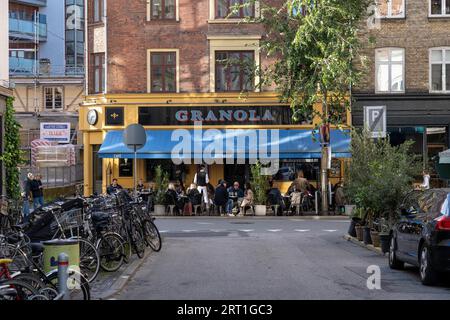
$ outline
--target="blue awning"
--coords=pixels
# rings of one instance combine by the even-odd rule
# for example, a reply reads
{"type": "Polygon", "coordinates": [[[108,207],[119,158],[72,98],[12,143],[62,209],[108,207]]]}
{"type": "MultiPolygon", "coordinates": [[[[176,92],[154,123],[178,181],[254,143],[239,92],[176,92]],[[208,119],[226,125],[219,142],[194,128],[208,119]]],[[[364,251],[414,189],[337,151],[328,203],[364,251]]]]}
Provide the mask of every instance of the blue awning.
{"type": "MultiPolygon", "coordinates": [[[[213,158],[223,158],[227,157],[236,158],[257,158],[261,155],[269,155],[278,152],[280,159],[306,159],[321,158],[321,148],[318,133],[311,130],[301,130],[239,129],[227,130],[223,129],[193,130],[180,129],[176,130],[147,130],[147,144],[137,152],[137,158],[142,159],[170,159],[174,158],[189,159],[200,158],[209,155],[213,158]]],[[[109,131],[98,153],[100,158],[133,158],[135,153],[123,143],[123,131],[109,131]]],[[[332,156],[338,158],[350,158],[350,138],[349,131],[331,130],[331,142],[332,156]]]]}

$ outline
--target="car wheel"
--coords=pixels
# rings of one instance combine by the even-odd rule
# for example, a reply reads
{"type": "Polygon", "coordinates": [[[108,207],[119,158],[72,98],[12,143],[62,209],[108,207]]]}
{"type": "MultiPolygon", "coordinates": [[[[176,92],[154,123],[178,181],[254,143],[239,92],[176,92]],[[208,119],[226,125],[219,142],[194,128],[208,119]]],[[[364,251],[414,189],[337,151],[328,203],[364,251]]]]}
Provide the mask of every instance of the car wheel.
{"type": "Polygon", "coordinates": [[[395,240],[394,236],[391,236],[390,246],[389,253],[389,265],[391,269],[400,270],[404,268],[404,262],[399,260],[398,259],[396,253],[396,238],[395,240]]]}
{"type": "Polygon", "coordinates": [[[422,284],[427,285],[434,285],[437,283],[438,279],[438,273],[433,269],[430,256],[430,251],[429,247],[425,244],[424,244],[421,249],[420,256],[420,275],[422,284]]]}

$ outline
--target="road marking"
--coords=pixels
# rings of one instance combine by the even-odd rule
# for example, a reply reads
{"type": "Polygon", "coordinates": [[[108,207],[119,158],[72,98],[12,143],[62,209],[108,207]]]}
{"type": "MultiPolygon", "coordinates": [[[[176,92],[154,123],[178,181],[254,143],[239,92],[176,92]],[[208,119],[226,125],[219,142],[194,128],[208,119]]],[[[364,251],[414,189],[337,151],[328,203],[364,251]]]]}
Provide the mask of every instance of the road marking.
{"type": "Polygon", "coordinates": [[[331,232],[329,233],[334,232],[335,232],[338,230],[322,230],[326,232],[331,232]]]}
{"type": "Polygon", "coordinates": [[[160,230],[159,233],[166,233],[170,231],[167,230],[160,230]]]}
{"type": "Polygon", "coordinates": [[[195,232],[198,230],[182,230],[182,232],[190,233],[191,232],[195,232]]]}
{"type": "Polygon", "coordinates": [[[288,219],[291,221],[301,222],[308,221],[306,219],[288,219]]]}
{"type": "Polygon", "coordinates": [[[213,223],[203,222],[197,222],[197,224],[202,225],[213,225],[213,223]]]}
{"type": "Polygon", "coordinates": [[[251,232],[255,230],[253,229],[243,229],[245,230],[240,230],[238,231],[245,232],[251,232]]]}
{"type": "Polygon", "coordinates": [[[218,232],[216,233],[220,232],[224,232],[227,230],[221,229],[210,229],[211,232],[218,232]]]}
{"type": "Polygon", "coordinates": [[[266,231],[273,232],[279,232],[283,230],[281,229],[269,229],[266,231]]]}
{"type": "Polygon", "coordinates": [[[297,229],[294,231],[301,232],[308,232],[311,230],[309,229],[297,229]]]}

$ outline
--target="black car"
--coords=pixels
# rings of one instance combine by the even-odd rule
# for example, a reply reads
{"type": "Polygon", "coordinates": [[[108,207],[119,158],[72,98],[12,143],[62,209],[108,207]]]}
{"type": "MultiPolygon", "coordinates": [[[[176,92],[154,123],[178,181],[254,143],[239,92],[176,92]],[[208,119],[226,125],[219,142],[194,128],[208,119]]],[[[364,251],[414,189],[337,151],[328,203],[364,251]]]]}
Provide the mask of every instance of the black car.
{"type": "Polygon", "coordinates": [[[450,189],[432,189],[425,191],[414,191],[407,195],[400,208],[400,219],[394,226],[392,231],[389,256],[389,264],[392,269],[402,269],[405,263],[411,264],[420,268],[420,276],[421,280],[424,285],[432,285],[437,283],[439,279],[439,275],[444,272],[450,272],[450,219],[449,210],[445,210],[448,206],[450,201],[446,201],[450,193],[450,189]]]}

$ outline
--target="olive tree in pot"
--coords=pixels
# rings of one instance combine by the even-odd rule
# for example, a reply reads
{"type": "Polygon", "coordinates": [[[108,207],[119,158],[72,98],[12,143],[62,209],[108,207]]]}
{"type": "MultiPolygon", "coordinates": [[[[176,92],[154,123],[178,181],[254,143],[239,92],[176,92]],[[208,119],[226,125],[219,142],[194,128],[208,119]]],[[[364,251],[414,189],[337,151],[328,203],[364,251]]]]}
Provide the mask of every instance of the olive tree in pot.
{"type": "Polygon", "coordinates": [[[165,213],[165,195],[167,191],[169,182],[169,178],[168,173],[163,171],[161,166],[159,164],[155,169],[155,189],[156,187],[155,197],[154,214],[157,215],[164,215],[165,213]]]}
{"type": "Polygon", "coordinates": [[[412,141],[407,141],[401,145],[397,146],[392,146],[388,137],[386,138],[374,139],[365,131],[362,132],[354,130],[352,133],[352,140],[351,144],[352,158],[348,164],[346,170],[345,191],[348,198],[360,208],[364,208],[363,223],[365,227],[365,243],[370,244],[372,241],[370,233],[371,231],[376,239],[378,235],[376,230],[372,230],[374,220],[381,217],[384,212],[394,213],[404,195],[411,189],[411,184],[415,175],[419,172],[419,166],[416,156],[410,153],[410,149],[413,143],[412,141]]]}
{"type": "Polygon", "coordinates": [[[251,185],[253,189],[255,208],[255,215],[264,216],[266,215],[267,208],[266,204],[267,202],[268,176],[262,175],[262,171],[263,167],[259,161],[251,166],[251,185]]]}

